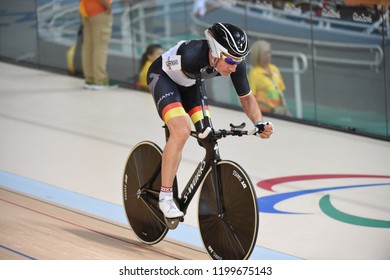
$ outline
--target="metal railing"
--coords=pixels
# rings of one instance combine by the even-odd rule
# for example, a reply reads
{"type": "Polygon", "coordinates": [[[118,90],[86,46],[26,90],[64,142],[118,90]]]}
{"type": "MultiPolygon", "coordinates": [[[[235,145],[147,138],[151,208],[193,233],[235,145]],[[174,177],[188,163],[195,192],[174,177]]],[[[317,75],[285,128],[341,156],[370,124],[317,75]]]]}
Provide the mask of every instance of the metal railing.
{"type": "Polygon", "coordinates": [[[272,51],[272,55],[276,57],[283,57],[291,59],[292,64],[291,68],[284,68],[280,67],[280,72],[290,73],[293,75],[294,87],[294,93],[296,109],[297,118],[302,119],[303,115],[302,99],[301,82],[301,75],[307,71],[308,65],[307,56],[302,53],[297,52],[279,51],[272,51]]]}

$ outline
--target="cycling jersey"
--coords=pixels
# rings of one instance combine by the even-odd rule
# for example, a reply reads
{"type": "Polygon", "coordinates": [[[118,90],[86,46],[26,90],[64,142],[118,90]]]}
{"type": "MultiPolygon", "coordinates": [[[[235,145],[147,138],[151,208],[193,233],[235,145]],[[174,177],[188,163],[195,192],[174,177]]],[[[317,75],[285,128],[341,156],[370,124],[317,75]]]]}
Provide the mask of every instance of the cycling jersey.
{"type": "MultiPolygon", "coordinates": [[[[199,74],[203,81],[220,75],[216,69],[210,66],[209,57],[209,49],[207,40],[191,40],[189,41],[181,41],[152,63],[149,69],[147,79],[149,88],[153,96],[160,116],[164,122],[174,117],[189,114],[194,124],[204,117],[200,108],[201,100],[196,87],[196,78],[199,74]]],[[[250,93],[250,89],[246,73],[246,67],[245,60],[237,66],[236,71],[230,74],[230,76],[238,96],[243,96],[250,93]]]]}

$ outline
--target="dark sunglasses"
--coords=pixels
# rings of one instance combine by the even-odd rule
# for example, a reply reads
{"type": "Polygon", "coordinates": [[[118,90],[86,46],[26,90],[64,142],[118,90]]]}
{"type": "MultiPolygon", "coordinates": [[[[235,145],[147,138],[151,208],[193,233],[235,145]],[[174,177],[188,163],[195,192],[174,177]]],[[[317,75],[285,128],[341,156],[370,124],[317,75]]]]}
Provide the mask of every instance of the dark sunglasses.
{"type": "Polygon", "coordinates": [[[220,55],[221,58],[227,63],[231,65],[237,65],[243,61],[244,59],[245,58],[238,59],[234,59],[230,57],[228,57],[221,52],[220,55]]]}

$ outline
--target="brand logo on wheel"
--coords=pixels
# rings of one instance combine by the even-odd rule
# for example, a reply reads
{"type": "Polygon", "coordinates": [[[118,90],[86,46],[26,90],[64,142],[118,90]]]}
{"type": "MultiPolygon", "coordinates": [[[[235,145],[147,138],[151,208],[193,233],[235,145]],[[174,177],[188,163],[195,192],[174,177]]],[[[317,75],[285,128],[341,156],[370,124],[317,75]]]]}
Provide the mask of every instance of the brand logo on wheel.
{"type": "Polygon", "coordinates": [[[124,200],[127,200],[127,182],[128,178],[126,173],[125,175],[124,182],[124,189],[123,187],[124,191],[124,200]]]}
{"type": "Polygon", "coordinates": [[[247,188],[247,185],[245,181],[239,173],[235,170],[234,169],[232,175],[237,178],[239,182],[240,182],[244,189],[247,188]]]}
{"type": "Polygon", "coordinates": [[[222,256],[221,258],[213,249],[211,245],[210,244],[207,248],[209,252],[209,254],[213,256],[214,258],[214,259],[218,260],[222,260],[222,256]]]}

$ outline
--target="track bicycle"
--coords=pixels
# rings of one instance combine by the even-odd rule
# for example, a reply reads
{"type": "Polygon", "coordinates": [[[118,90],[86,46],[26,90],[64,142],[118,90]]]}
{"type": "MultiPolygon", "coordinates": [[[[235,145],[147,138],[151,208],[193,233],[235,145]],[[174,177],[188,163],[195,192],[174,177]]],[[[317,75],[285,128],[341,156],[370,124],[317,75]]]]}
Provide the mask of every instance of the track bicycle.
{"type": "MultiPolygon", "coordinates": [[[[249,258],[255,246],[257,238],[259,219],[257,200],[253,185],[249,177],[241,166],[231,160],[222,160],[219,153],[218,140],[225,137],[249,135],[258,133],[257,128],[251,131],[244,130],[245,122],[237,126],[230,124],[230,130],[221,129],[215,130],[211,124],[211,120],[205,114],[202,123],[204,130],[200,133],[192,130],[191,136],[197,140],[199,145],[205,149],[205,155],[196,168],[182,192],[178,196],[178,182],[175,176],[173,188],[175,200],[180,210],[185,214],[196,192],[200,189],[198,204],[198,218],[200,234],[205,248],[209,256],[213,259],[227,259],[240,260],[249,258]]],[[[133,147],[128,158],[123,175],[123,195],[125,210],[130,226],[138,238],[144,243],[151,245],[156,244],[162,240],[170,229],[175,229],[179,223],[184,221],[184,217],[169,219],[164,216],[158,206],[159,195],[161,184],[161,172],[162,150],[158,145],[150,141],[142,141],[133,147]]],[[[167,139],[169,136],[169,129],[164,125],[167,139]]],[[[202,105],[204,110],[204,101],[202,105]]]]}

